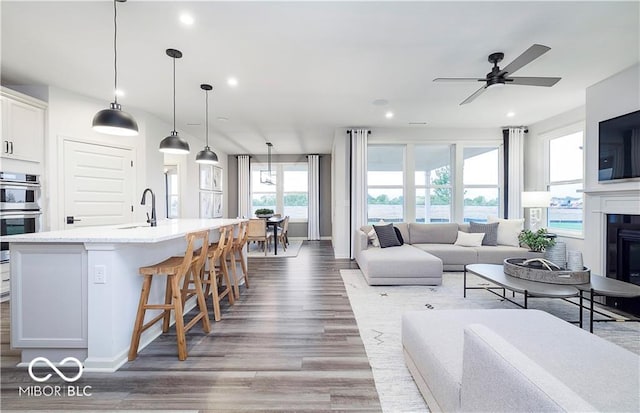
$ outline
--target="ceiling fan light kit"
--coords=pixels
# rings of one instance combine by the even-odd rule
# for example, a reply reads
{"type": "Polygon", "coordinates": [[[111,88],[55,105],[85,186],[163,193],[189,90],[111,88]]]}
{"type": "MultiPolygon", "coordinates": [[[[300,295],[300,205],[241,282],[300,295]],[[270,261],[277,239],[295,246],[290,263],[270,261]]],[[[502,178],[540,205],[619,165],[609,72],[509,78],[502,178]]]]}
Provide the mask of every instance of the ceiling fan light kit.
{"type": "Polygon", "coordinates": [[[488,61],[493,64],[492,70],[486,74],[486,78],[437,78],[433,80],[436,82],[484,82],[486,84],[459,104],[461,105],[470,103],[487,89],[507,85],[505,84],[532,86],[550,87],[556,84],[562,78],[556,77],[512,77],[510,75],[539,57],[551,49],[547,46],[538,44],[534,44],[509,64],[502,69],[497,64],[504,59],[504,53],[500,52],[491,53],[488,57],[488,61]]]}
{"type": "Polygon", "coordinates": [[[124,2],[127,0],[114,0],[113,4],[114,10],[114,102],[110,103],[110,108],[99,111],[94,117],[92,123],[92,127],[96,132],[113,135],[124,136],[133,136],[138,135],[138,126],[133,116],[126,112],[122,111],[121,106],[117,101],[117,13],[116,2],[124,2]]]}
{"type": "Polygon", "coordinates": [[[188,154],[190,150],[188,142],[181,138],[176,130],[176,120],[175,111],[176,107],[175,102],[175,60],[181,58],[182,54],[179,50],[173,49],[167,49],[166,54],[172,58],[173,64],[173,129],[170,135],[164,138],[160,143],[159,150],[164,153],[175,154],[188,154]]]}
{"type": "Polygon", "coordinates": [[[209,123],[208,112],[208,92],[213,89],[211,85],[207,84],[201,84],[200,88],[205,91],[205,100],[206,114],[205,135],[206,139],[205,148],[196,155],[196,162],[204,164],[217,164],[219,160],[217,154],[210,149],[209,144],[209,136],[208,127],[209,123]]]}

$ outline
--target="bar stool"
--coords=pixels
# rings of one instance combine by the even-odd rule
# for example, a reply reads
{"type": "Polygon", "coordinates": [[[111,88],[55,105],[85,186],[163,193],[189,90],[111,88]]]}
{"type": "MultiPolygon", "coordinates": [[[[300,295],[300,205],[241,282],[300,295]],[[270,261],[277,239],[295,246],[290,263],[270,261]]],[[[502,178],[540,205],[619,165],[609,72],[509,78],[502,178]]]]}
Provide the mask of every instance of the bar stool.
{"type": "Polygon", "coordinates": [[[139,304],[133,331],[130,349],[128,357],[129,361],[135,360],[138,354],[138,350],[141,334],[161,319],[163,319],[162,333],[168,333],[171,311],[174,310],[179,360],[186,360],[187,354],[185,332],[195,325],[198,321],[202,319],[203,329],[206,333],[210,332],[210,324],[199,274],[201,270],[197,265],[204,265],[203,257],[207,257],[208,247],[208,231],[202,231],[187,234],[187,248],[183,257],[172,257],[157,264],[140,268],[139,273],[144,276],[139,304]],[[184,325],[183,305],[182,294],[180,287],[180,281],[190,271],[199,275],[194,276],[195,293],[197,297],[199,311],[188,324],[184,325]],[[148,304],[150,290],[153,277],[164,273],[167,277],[164,304],[148,304]],[[162,310],[161,314],[144,324],[145,310],[162,310]],[[194,245],[202,239],[202,247],[200,256],[194,256],[194,245]]]}
{"type": "Polygon", "coordinates": [[[226,264],[226,256],[230,249],[231,244],[233,241],[233,225],[220,227],[220,237],[218,243],[213,243],[209,246],[208,259],[208,271],[203,271],[206,275],[202,277],[203,284],[206,285],[205,292],[205,300],[211,293],[213,304],[215,321],[220,321],[221,317],[220,303],[225,296],[228,297],[229,304],[233,305],[235,301],[229,276],[226,264]],[[222,287],[224,281],[224,287],[221,291],[218,289],[222,287]],[[217,262],[221,265],[216,266],[217,262]]]}
{"type": "Polygon", "coordinates": [[[227,256],[227,260],[230,260],[234,281],[234,288],[236,299],[239,299],[240,294],[239,289],[239,282],[244,279],[246,288],[250,288],[248,277],[248,273],[244,256],[243,251],[248,239],[248,221],[244,221],[239,224],[238,231],[238,236],[234,238],[229,254],[227,256]],[[236,258],[240,261],[243,275],[238,278],[236,264],[236,258]]]}

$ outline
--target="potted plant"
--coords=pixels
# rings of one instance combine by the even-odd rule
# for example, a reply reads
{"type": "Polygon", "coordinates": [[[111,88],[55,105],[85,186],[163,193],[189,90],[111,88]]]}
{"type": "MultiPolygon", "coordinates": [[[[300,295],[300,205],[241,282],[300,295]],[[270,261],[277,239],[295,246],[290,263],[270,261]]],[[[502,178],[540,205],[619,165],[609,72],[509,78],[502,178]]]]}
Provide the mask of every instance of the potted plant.
{"type": "Polygon", "coordinates": [[[556,244],[555,238],[549,236],[545,228],[541,228],[534,232],[528,229],[524,230],[519,234],[518,238],[520,243],[529,247],[531,251],[542,252],[546,249],[556,244]]]}
{"type": "Polygon", "coordinates": [[[269,218],[273,216],[274,212],[272,209],[266,208],[260,208],[255,211],[255,215],[259,218],[269,218]]]}

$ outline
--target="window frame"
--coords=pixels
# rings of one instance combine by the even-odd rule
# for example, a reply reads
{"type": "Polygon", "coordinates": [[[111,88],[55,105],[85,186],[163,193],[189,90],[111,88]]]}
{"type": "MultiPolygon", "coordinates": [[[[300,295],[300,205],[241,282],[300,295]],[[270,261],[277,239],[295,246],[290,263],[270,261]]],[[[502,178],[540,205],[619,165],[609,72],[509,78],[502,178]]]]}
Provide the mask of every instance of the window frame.
{"type": "Polygon", "coordinates": [[[481,143],[476,144],[472,143],[461,145],[461,165],[459,169],[459,172],[461,176],[461,185],[462,189],[461,193],[461,197],[459,201],[461,206],[460,211],[460,222],[466,223],[474,219],[470,218],[469,221],[465,221],[465,198],[464,194],[466,189],[493,189],[497,190],[497,196],[498,202],[496,216],[502,216],[504,197],[504,187],[502,175],[503,154],[502,145],[481,143]],[[465,165],[464,150],[468,148],[489,148],[497,151],[498,164],[497,166],[497,180],[496,184],[472,184],[466,185],[464,182],[464,163],[465,165]]]}
{"type": "Polygon", "coordinates": [[[571,238],[584,239],[584,228],[585,220],[584,197],[585,173],[585,144],[586,126],[584,121],[580,121],[572,124],[549,131],[545,133],[541,134],[544,144],[544,187],[549,192],[552,185],[581,184],[582,188],[580,192],[582,195],[582,211],[581,215],[582,221],[582,229],[579,231],[566,230],[555,228],[549,226],[549,220],[548,207],[543,210],[543,221],[549,231],[563,237],[571,238]],[[551,169],[551,141],[571,135],[576,133],[582,133],[582,177],[579,179],[556,181],[551,181],[550,173],[551,169]]]}
{"type": "MultiPolygon", "coordinates": [[[[368,199],[369,189],[397,189],[401,190],[403,199],[402,208],[402,218],[400,222],[407,222],[407,171],[407,144],[367,144],[367,153],[370,147],[398,147],[402,149],[402,164],[400,170],[402,177],[402,185],[372,185],[369,181],[368,177],[369,171],[368,153],[367,156],[367,168],[366,172],[367,176],[367,192],[366,190],[367,198],[367,223],[377,223],[378,221],[373,222],[369,218],[369,206],[368,199]]],[[[383,220],[386,218],[380,218],[383,220]]],[[[387,222],[393,222],[392,220],[387,222]]]]}
{"type": "MultiPolygon", "coordinates": [[[[271,164],[272,174],[274,171],[276,175],[275,192],[254,191],[253,185],[251,189],[251,208],[252,214],[255,209],[253,205],[254,194],[275,195],[276,203],[274,213],[284,215],[284,196],[287,194],[301,194],[306,192],[300,191],[293,191],[285,192],[284,187],[285,183],[284,178],[284,173],[287,166],[295,165],[296,166],[304,166],[307,173],[307,180],[308,178],[308,163],[304,162],[272,162],[271,164]]],[[[267,163],[264,162],[251,163],[250,173],[251,171],[251,182],[253,182],[253,174],[255,173],[260,174],[260,171],[267,168],[267,163]]],[[[308,223],[308,205],[305,219],[291,217],[289,222],[298,223],[308,223]]],[[[308,183],[307,184],[307,197],[309,196],[308,183]]]]}

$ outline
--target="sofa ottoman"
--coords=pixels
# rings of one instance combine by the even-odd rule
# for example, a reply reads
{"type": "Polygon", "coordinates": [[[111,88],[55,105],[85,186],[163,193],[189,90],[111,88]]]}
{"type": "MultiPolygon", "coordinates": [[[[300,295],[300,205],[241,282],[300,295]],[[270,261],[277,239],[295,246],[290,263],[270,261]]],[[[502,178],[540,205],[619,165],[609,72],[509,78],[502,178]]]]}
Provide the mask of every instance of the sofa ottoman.
{"type": "Polygon", "coordinates": [[[443,264],[441,260],[434,256],[427,254],[407,244],[401,246],[386,248],[372,248],[360,251],[358,259],[359,266],[369,285],[440,285],[442,281],[443,264]]]}

